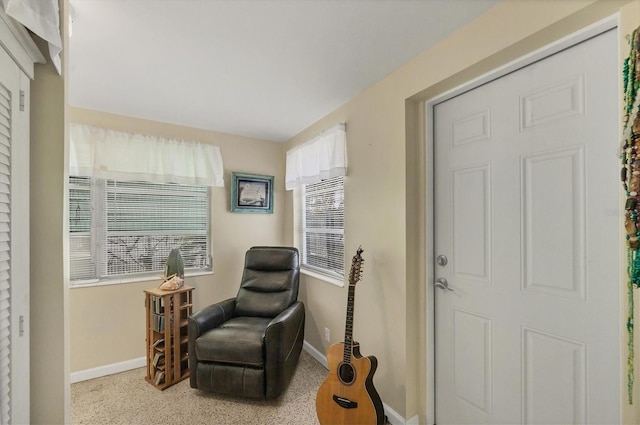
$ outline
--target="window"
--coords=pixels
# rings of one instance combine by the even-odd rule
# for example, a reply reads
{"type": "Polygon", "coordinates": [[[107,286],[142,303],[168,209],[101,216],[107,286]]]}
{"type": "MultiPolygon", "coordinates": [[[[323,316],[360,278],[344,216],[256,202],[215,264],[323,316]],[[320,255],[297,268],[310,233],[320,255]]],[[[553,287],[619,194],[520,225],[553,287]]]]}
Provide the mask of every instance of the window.
{"type": "Polygon", "coordinates": [[[338,176],[319,182],[301,186],[300,195],[301,195],[300,206],[301,227],[299,244],[302,252],[302,267],[336,279],[342,280],[344,276],[344,193],[343,176],[338,176]]]}
{"type": "Polygon", "coordinates": [[[129,277],[136,274],[161,274],[164,269],[164,262],[171,249],[179,247],[187,270],[209,270],[209,189],[205,186],[199,186],[106,180],[84,177],[70,177],[69,190],[70,273],[72,283],[79,284],[97,280],[101,281],[116,278],[129,277]]]}

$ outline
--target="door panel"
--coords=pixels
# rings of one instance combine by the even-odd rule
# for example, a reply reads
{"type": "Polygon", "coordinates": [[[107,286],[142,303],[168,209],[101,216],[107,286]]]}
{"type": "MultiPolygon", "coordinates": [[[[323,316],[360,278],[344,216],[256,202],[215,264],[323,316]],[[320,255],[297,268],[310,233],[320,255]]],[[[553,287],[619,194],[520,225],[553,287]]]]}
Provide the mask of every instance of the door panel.
{"type": "Polygon", "coordinates": [[[490,283],[492,258],[491,253],[491,224],[490,163],[452,170],[451,178],[452,202],[451,208],[452,216],[452,245],[455,275],[461,278],[468,278],[474,281],[490,283]],[[473,213],[469,214],[467,210],[468,205],[475,205],[473,213]]]}
{"type": "Polygon", "coordinates": [[[448,265],[435,267],[436,278],[445,278],[453,291],[435,288],[435,345],[436,422],[440,425],[451,423],[547,424],[552,423],[620,423],[620,247],[619,210],[618,160],[616,156],[618,133],[617,33],[614,29],[434,106],[434,151],[435,255],[447,255],[448,265]]]}
{"type": "Polygon", "coordinates": [[[577,147],[566,150],[523,156],[522,161],[522,215],[523,289],[527,291],[539,291],[548,295],[570,296],[583,300],[586,292],[585,271],[585,257],[586,251],[585,228],[586,219],[585,215],[586,183],[584,164],[584,147],[577,147]]]}

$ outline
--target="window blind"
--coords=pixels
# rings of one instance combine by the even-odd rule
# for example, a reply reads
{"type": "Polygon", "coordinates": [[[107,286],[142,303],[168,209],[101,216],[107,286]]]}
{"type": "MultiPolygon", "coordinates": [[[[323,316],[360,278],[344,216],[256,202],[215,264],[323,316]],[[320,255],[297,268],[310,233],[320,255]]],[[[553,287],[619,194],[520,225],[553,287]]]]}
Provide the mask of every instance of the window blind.
{"type": "Polygon", "coordinates": [[[210,268],[209,253],[209,192],[207,187],[184,185],[92,179],[84,177],[71,177],[69,197],[71,274],[72,281],[87,279],[105,279],[139,273],[163,272],[166,258],[173,247],[179,248],[185,264],[185,270],[210,268]]]}
{"type": "Polygon", "coordinates": [[[302,262],[303,266],[320,273],[339,279],[344,278],[344,194],[343,177],[339,176],[316,183],[303,185],[301,189],[300,212],[302,226],[299,233],[299,244],[302,248],[302,262]]]}
{"type": "Polygon", "coordinates": [[[11,316],[11,287],[10,253],[11,191],[11,94],[5,87],[0,84],[0,424],[8,424],[11,420],[11,316]]]}
{"type": "Polygon", "coordinates": [[[86,279],[91,279],[96,277],[95,261],[94,260],[95,254],[92,247],[91,226],[91,213],[92,209],[91,200],[91,182],[90,178],[75,177],[70,177],[69,182],[69,214],[70,220],[69,227],[71,236],[69,241],[71,280],[86,279]]]}

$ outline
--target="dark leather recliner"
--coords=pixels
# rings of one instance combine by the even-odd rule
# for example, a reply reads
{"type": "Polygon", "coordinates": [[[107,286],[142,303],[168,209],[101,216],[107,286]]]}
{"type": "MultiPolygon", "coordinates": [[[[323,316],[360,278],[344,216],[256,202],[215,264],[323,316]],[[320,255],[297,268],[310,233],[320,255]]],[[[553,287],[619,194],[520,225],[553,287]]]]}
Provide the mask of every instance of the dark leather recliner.
{"type": "Polygon", "coordinates": [[[303,344],[304,334],[305,310],[302,302],[297,301],[299,282],[299,254],[297,248],[281,247],[252,247],[246,252],[243,276],[237,296],[206,307],[190,316],[188,326],[190,384],[192,388],[244,397],[274,399],[283,393],[294,374],[303,344]]]}

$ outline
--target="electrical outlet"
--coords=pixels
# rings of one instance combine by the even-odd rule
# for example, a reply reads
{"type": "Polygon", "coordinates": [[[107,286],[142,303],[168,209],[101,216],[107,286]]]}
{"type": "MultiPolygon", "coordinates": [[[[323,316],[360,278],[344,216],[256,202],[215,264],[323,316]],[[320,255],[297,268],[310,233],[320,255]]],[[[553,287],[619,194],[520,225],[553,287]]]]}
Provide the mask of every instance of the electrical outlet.
{"type": "Polygon", "coordinates": [[[327,342],[331,341],[330,340],[330,332],[329,328],[325,327],[324,330],[324,337],[327,342]]]}

